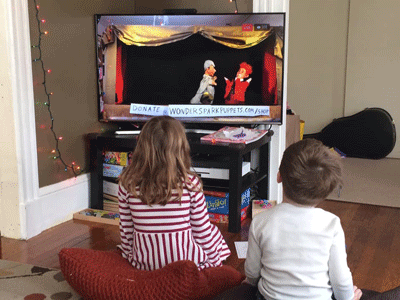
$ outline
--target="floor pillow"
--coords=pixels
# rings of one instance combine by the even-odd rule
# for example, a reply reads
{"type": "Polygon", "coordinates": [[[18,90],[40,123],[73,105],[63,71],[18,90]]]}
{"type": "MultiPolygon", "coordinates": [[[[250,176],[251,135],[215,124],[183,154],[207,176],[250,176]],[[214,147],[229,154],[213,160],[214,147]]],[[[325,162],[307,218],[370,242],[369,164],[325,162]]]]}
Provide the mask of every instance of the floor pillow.
{"type": "Polygon", "coordinates": [[[137,270],[125,259],[121,256],[119,251],[104,251],[76,248],[63,248],[59,254],[60,266],[63,274],[68,283],[86,300],[107,300],[111,299],[138,300],[170,299],[172,300],[209,299],[241,283],[243,276],[240,272],[229,266],[215,267],[199,271],[194,262],[190,261],[177,261],[157,270],[149,271],[137,270]]]}

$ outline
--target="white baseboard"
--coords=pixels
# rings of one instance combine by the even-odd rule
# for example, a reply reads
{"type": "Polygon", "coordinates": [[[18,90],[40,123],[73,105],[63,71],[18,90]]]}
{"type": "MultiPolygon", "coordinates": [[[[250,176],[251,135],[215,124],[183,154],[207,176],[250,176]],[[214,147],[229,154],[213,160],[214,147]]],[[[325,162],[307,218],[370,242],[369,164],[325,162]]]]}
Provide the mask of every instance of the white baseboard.
{"type": "Polygon", "coordinates": [[[29,239],[54,226],[72,219],[74,213],[83,209],[88,208],[89,202],[89,174],[84,174],[77,177],[58,183],[48,186],[39,189],[39,197],[33,201],[24,204],[26,212],[26,237],[21,237],[24,239],[29,239]]]}

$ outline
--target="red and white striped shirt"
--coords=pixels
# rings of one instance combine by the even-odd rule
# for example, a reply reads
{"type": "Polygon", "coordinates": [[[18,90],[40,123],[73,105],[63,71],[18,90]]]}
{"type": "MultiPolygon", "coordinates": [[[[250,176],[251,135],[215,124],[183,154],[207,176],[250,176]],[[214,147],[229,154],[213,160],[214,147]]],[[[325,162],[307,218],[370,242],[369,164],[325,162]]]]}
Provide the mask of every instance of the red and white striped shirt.
{"type": "MultiPolygon", "coordinates": [[[[223,262],[231,253],[220,231],[210,222],[203,193],[190,191],[184,188],[181,201],[168,202],[165,206],[157,204],[150,206],[141,202],[141,200],[132,196],[120,184],[119,191],[120,231],[122,256],[127,259],[135,268],[143,270],[153,270],[158,269],[170,263],[181,260],[190,260],[196,263],[200,270],[210,267],[221,266],[223,262]]],[[[194,176],[190,178],[196,187],[199,183],[198,178],[194,176]]]]}

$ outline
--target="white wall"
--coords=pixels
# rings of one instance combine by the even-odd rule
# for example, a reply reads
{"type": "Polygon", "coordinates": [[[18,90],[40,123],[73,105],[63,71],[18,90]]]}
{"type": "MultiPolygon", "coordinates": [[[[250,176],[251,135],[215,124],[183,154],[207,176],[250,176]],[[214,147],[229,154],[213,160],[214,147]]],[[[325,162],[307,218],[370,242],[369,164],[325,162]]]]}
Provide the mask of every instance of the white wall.
{"type": "MultiPolygon", "coordinates": [[[[210,0],[176,0],[172,1],[162,0],[135,0],[135,13],[142,14],[161,13],[163,9],[189,9],[193,8],[197,10],[197,13],[232,13],[236,10],[235,1],[224,0],[220,1],[210,0]]],[[[251,12],[252,6],[251,0],[241,0],[236,2],[239,12],[251,12]]]]}
{"type": "MultiPolygon", "coordinates": [[[[289,49],[288,90],[287,100],[292,109],[305,121],[305,134],[318,132],[335,118],[352,115],[368,107],[380,107],[386,109],[392,116],[396,124],[400,122],[400,107],[398,78],[400,78],[400,36],[398,32],[400,25],[400,9],[389,0],[328,0],[322,1],[305,0],[290,2],[290,26],[289,30],[290,44],[289,49]]],[[[400,158],[400,142],[388,157],[400,158]]]]}
{"type": "Polygon", "coordinates": [[[0,7],[0,28],[3,28],[0,32],[0,38],[3,46],[0,52],[0,63],[1,67],[0,78],[0,129],[0,147],[1,151],[0,160],[0,227],[1,235],[10,237],[19,238],[21,225],[20,223],[19,204],[19,188],[17,164],[17,153],[15,135],[15,130],[13,98],[13,93],[11,81],[11,67],[10,53],[13,49],[10,39],[10,31],[8,11],[7,7],[8,3],[1,0],[0,7]]]}
{"type": "Polygon", "coordinates": [[[290,106],[305,122],[305,133],[314,133],[319,131],[335,118],[343,116],[346,59],[348,11],[349,0],[326,0],[322,1],[308,0],[290,2],[289,54],[288,85],[288,92],[287,99],[290,106]]]}
{"type": "MultiPolygon", "coordinates": [[[[352,0],[350,6],[347,71],[346,84],[345,111],[345,115],[351,115],[360,111],[368,107],[380,107],[386,110],[390,113],[396,124],[400,124],[400,35],[399,31],[400,27],[400,8],[391,1],[387,0],[380,1],[376,0],[352,0]]],[[[400,158],[400,143],[397,143],[395,147],[388,157],[400,158]]]]}

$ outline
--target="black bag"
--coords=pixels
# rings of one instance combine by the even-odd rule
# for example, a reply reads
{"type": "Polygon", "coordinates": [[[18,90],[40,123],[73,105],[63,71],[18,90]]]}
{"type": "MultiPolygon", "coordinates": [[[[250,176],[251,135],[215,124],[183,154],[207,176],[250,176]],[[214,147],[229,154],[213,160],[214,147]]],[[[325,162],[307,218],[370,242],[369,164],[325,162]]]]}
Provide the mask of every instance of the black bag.
{"type": "Polygon", "coordinates": [[[385,110],[381,108],[366,108],[365,110],[350,116],[335,119],[318,133],[304,135],[304,138],[314,138],[322,142],[329,147],[335,147],[349,157],[378,159],[386,157],[394,148],[396,141],[396,133],[394,121],[389,113],[385,110]]]}

